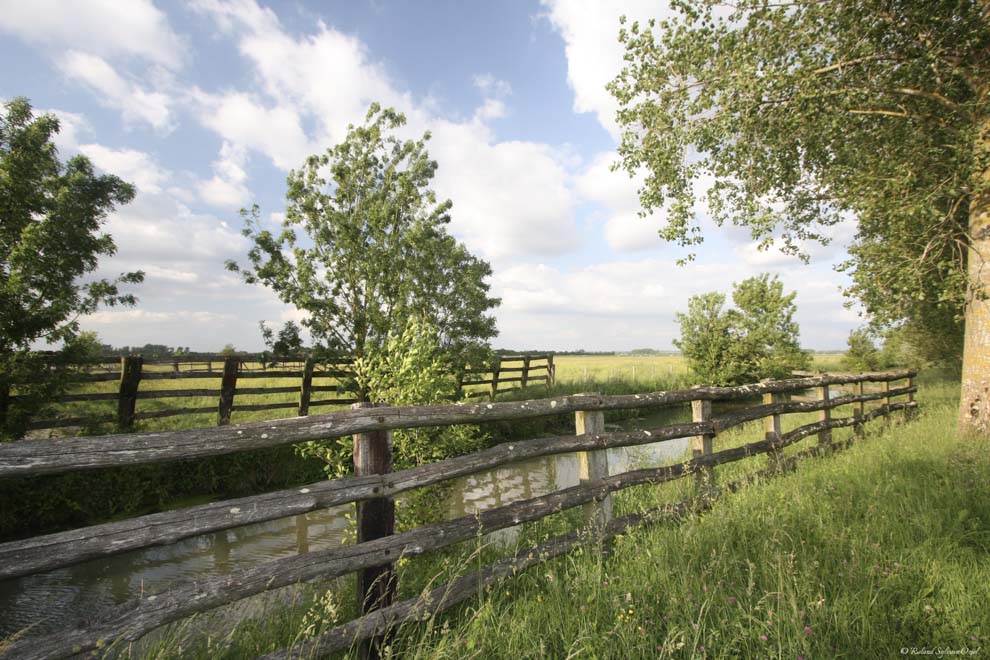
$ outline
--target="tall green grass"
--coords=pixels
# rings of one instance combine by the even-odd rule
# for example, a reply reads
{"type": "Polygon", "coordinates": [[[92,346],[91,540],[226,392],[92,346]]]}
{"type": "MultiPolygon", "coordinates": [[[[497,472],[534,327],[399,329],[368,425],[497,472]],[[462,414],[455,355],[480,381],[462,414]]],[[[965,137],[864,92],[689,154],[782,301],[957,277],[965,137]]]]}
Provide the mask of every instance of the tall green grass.
{"type": "MultiPolygon", "coordinates": [[[[523,574],[429,626],[407,626],[394,647],[397,656],[429,658],[607,657],[614,658],[695,657],[892,657],[910,648],[978,649],[990,642],[990,518],[988,442],[961,441],[954,435],[955,387],[935,382],[924,389],[924,407],[918,421],[872,437],[837,455],[802,463],[797,471],[725,497],[714,509],[679,526],[665,525],[637,530],[617,540],[607,558],[591,551],[579,552],[523,574]]],[[[653,496],[648,502],[624,501],[621,508],[652,504],[653,496]]],[[[730,477],[733,470],[719,468],[719,479],[730,477]]]]}

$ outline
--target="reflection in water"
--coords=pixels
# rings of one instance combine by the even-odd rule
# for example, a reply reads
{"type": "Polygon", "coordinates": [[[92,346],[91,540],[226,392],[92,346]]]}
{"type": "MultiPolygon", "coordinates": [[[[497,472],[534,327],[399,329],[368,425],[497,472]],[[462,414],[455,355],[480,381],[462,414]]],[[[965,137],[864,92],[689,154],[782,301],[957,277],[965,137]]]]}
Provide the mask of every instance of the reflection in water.
{"type": "Polygon", "coordinates": [[[309,552],[308,533],[308,521],[305,513],[295,516],[296,540],[296,554],[305,554],[309,552]]]}
{"type": "Polygon", "coordinates": [[[213,564],[214,570],[218,573],[226,573],[229,569],[229,564],[231,549],[226,530],[211,535],[213,538],[213,564]]]}
{"type": "Polygon", "coordinates": [[[77,625],[94,614],[142,593],[165,590],[173,581],[221,575],[265,561],[340,545],[349,523],[344,514],[351,508],[340,507],[186,539],[171,545],[143,549],[18,579],[0,581],[0,638],[33,625],[31,634],[66,629],[77,625]]]}
{"type": "MultiPolygon", "coordinates": [[[[92,616],[141,593],[164,591],[173,581],[221,575],[265,561],[339,546],[346,539],[352,505],[329,509],[196,537],[165,546],[148,548],[19,579],[0,581],[0,638],[31,626],[31,635],[74,627],[92,616]]],[[[578,461],[574,454],[534,459],[457,479],[451,490],[448,511],[450,517],[470,515],[518,500],[530,498],[578,484],[578,461]]],[[[648,464],[657,465],[682,457],[688,445],[687,438],[663,443],[626,449],[609,450],[610,472],[614,474],[648,464]]],[[[689,419],[683,410],[671,410],[623,423],[622,429],[651,428],[689,419]]],[[[512,542],[516,530],[503,530],[491,541],[512,542]]]]}

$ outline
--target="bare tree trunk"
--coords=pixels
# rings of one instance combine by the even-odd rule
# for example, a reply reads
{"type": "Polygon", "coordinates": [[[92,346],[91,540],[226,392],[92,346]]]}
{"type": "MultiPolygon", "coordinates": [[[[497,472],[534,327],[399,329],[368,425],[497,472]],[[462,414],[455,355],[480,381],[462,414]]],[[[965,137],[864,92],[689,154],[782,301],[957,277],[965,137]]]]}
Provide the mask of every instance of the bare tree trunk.
{"type": "Polygon", "coordinates": [[[964,349],[959,418],[959,429],[962,434],[990,435],[990,164],[986,161],[990,153],[990,117],[982,121],[976,159],[979,170],[974,177],[973,190],[969,212],[969,224],[968,275],[970,292],[966,308],[964,349]]]}

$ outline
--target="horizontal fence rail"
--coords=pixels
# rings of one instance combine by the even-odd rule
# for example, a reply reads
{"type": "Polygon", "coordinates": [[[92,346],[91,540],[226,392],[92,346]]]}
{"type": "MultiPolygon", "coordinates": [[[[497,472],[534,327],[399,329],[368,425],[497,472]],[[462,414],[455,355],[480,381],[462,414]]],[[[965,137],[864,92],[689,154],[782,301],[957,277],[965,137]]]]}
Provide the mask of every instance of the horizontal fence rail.
{"type": "Polygon", "coordinates": [[[862,374],[860,382],[851,376],[821,376],[732,387],[708,387],[646,394],[599,396],[577,395],[526,401],[408,407],[388,407],[369,410],[348,410],[306,417],[264,421],[225,427],[83,437],[0,444],[0,477],[34,475],[162,462],[218,455],[314,440],[332,439],[365,432],[429,426],[440,426],[535,418],[586,410],[614,410],[643,408],[685,403],[696,400],[722,400],[743,399],[758,395],[861,382],[885,382],[886,372],[862,374]]]}
{"type": "MultiPolygon", "coordinates": [[[[806,412],[823,409],[823,404],[816,403],[781,403],[751,408],[705,422],[671,425],[655,429],[618,433],[552,437],[506,443],[471,454],[380,476],[345,477],[265,494],[202,505],[180,510],[154,514],[0,545],[0,579],[52,569],[97,557],[155,545],[169,544],[185,538],[384,496],[392,496],[457,477],[466,476],[522,460],[557,454],[635,446],[719,432],[773,413],[806,412]]],[[[883,394],[849,395],[832,401],[833,407],[882,398],[883,394]]],[[[891,396],[917,391],[914,387],[891,390],[891,396]]]]}
{"type": "Polygon", "coordinates": [[[536,457],[575,452],[581,457],[600,456],[605,470],[587,474],[578,485],[470,515],[358,543],[260,563],[222,576],[175,582],[166,591],[137,598],[111,610],[84,628],[11,641],[0,654],[28,658],[63,657],[100,648],[114,640],[134,641],[162,625],[285,585],[382,569],[403,557],[416,556],[582,505],[588,529],[554,538],[539,547],[501,560],[432,592],[437,598],[377,603],[376,609],[296,647],[268,656],[282,658],[341,650],[364,638],[375,640],[399,623],[449,608],[495,580],[573,548],[584,537],[606,538],[649,519],[677,517],[691,508],[683,501],[652,513],[613,520],[603,507],[610,494],[633,486],[662,483],[696,474],[700,506],[708,506],[719,491],[714,481],[714,467],[763,454],[770,456],[769,474],[791,466],[798,456],[780,458],[782,449],[817,434],[819,444],[798,455],[814,455],[832,450],[831,430],[851,426],[859,436],[868,421],[882,417],[888,424],[892,413],[914,411],[914,371],[814,376],[734,387],[704,387],[668,392],[619,396],[581,395],[531,401],[418,407],[370,407],[298,419],[188,431],[6,444],[0,447],[0,476],[44,474],[112,465],[134,465],[287,443],[426,426],[439,426],[576,413],[586,433],[505,443],[479,452],[391,473],[346,477],[252,497],[224,501],[28,539],[0,545],[0,579],[32,574],[90,559],[338,505],[368,501],[389,501],[400,493],[536,457]],[[694,421],[645,430],[603,434],[600,412],[763,396],[763,403],[713,417],[710,404],[693,405],[694,421]],[[688,438],[697,438],[693,457],[682,462],[609,475],[604,450],[688,438]],[[711,441],[730,428],[766,419],[766,438],[716,452],[711,441]],[[819,421],[781,433],[780,415],[818,411],[819,421]],[[819,393],[815,400],[781,400],[782,394],[799,394],[811,388],[819,393]],[[829,386],[853,385],[854,393],[830,396],[829,386]],[[832,410],[853,405],[853,416],[833,417],[832,410]],[[866,392],[863,383],[882,383],[880,392],[866,392]],[[211,439],[215,444],[202,454],[191,451],[211,439]],[[891,388],[890,382],[907,379],[907,385],[891,388]],[[866,402],[882,401],[867,411],[866,402]],[[891,402],[902,395],[907,401],[891,402]]]}

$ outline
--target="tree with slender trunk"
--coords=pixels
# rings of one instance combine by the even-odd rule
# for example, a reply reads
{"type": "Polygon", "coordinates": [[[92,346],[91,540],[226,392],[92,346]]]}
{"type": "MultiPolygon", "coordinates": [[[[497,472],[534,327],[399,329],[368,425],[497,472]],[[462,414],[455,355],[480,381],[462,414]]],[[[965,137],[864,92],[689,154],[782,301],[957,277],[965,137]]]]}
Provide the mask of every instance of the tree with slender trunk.
{"type": "Polygon", "coordinates": [[[711,181],[704,194],[713,220],[747,226],[766,248],[774,244],[803,257],[808,241],[828,242],[830,226],[855,217],[858,229],[843,268],[853,277],[847,294],[861,301],[875,327],[911,324],[912,331],[956,333],[965,325],[959,422],[961,431],[990,435],[990,70],[990,0],[739,0],[729,5],[715,0],[676,0],[671,19],[621,26],[618,39],[626,46],[626,65],[609,87],[619,104],[621,168],[647,174],[640,196],[644,214],[665,207],[667,220],[659,235],[687,246],[703,240],[694,205],[700,181],[711,181]]]}
{"type": "Polygon", "coordinates": [[[428,133],[418,140],[402,140],[394,134],[406,123],[402,113],[373,104],[362,126],[350,126],[344,140],[320,155],[314,155],[288,176],[287,207],[281,231],[274,233],[261,221],[257,207],[242,213],[246,220],[244,234],[254,242],[247,256],[251,266],[242,269],[234,262],[227,262],[228,269],[241,272],[248,283],[261,283],[305,314],[302,324],[308,329],[321,353],[342,354],[361,359],[374,349],[384,346],[390,334],[401,332],[410,317],[420,317],[436,331],[442,349],[454,370],[488,352],[488,341],[498,333],[491,311],[501,301],[489,296],[491,268],[447,232],[452,202],[439,200],[429,186],[439,165],[426,152],[428,133]]]}

